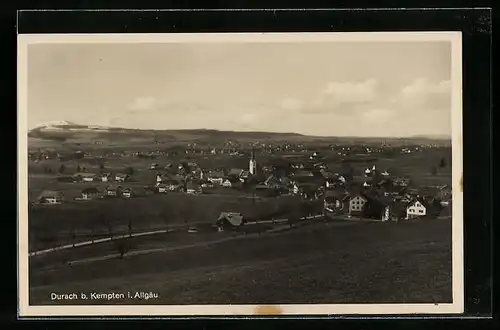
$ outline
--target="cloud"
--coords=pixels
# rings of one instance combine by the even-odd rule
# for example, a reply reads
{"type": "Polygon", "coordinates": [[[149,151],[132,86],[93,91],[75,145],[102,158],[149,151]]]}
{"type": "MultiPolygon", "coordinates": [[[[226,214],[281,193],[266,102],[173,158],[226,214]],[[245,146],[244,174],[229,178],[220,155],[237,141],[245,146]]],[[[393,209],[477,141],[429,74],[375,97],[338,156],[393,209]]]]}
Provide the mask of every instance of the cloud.
{"type": "Polygon", "coordinates": [[[343,112],[364,111],[366,105],[375,103],[378,98],[378,83],[376,79],[369,79],[362,82],[339,82],[331,81],[319,92],[308,108],[309,112],[314,113],[335,113],[339,114],[343,112]]]}
{"type": "Polygon", "coordinates": [[[415,80],[410,84],[402,88],[399,94],[392,99],[392,102],[397,106],[411,110],[434,110],[449,109],[451,106],[451,82],[448,80],[437,82],[432,82],[422,78],[420,78],[415,80]]]}

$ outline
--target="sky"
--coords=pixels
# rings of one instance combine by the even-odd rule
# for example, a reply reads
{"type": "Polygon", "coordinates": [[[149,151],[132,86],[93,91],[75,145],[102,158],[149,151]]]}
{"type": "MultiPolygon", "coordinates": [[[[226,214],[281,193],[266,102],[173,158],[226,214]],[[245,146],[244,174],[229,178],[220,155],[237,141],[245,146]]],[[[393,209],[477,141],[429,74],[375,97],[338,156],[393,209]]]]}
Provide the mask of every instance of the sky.
{"type": "Polygon", "coordinates": [[[449,135],[451,130],[451,43],[442,41],[426,42],[336,42],[239,43],[206,43],[34,44],[28,45],[28,128],[42,123],[66,120],[74,123],[145,129],[212,129],[242,131],[292,132],[320,136],[384,136],[449,135]]]}

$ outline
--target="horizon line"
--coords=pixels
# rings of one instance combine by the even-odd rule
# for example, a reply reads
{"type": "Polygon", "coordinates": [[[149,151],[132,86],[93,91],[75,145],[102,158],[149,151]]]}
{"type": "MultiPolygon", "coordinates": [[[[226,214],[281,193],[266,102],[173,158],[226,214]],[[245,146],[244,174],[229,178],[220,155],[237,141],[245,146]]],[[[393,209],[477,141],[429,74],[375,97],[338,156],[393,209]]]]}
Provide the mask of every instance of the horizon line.
{"type": "MultiPolygon", "coordinates": [[[[286,131],[270,131],[248,130],[224,130],[212,128],[177,128],[167,129],[145,128],[131,128],[115,126],[110,126],[87,124],[79,124],[72,122],[66,121],[71,125],[91,127],[100,127],[104,129],[120,129],[127,130],[150,131],[206,131],[226,132],[243,133],[257,133],[280,134],[299,135],[299,136],[319,138],[351,138],[386,139],[406,139],[411,138],[415,139],[418,138],[451,140],[451,134],[418,134],[402,136],[367,136],[345,135],[317,135],[286,131]]],[[[33,128],[27,130],[29,132],[44,127],[38,127],[36,124],[33,128]]]]}

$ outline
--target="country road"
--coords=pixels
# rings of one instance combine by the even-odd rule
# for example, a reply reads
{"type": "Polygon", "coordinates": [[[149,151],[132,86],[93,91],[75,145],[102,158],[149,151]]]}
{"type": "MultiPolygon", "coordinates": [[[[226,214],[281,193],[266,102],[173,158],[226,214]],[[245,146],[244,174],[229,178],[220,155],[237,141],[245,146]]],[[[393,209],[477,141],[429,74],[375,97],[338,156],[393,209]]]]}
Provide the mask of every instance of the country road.
{"type": "MultiPolygon", "coordinates": [[[[166,229],[129,234],[116,235],[109,237],[75,243],[32,252],[28,254],[29,257],[36,256],[53,252],[79,247],[88,246],[94,244],[103,243],[126,238],[146,236],[158,234],[176,232],[191,227],[202,224],[206,224],[204,221],[187,225],[177,225],[166,229]]],[[[331,217],[332,220],[338,220],[358,222],[379,222],[379,220],[355,218],[351,218],[344,216],[336,216],[335,218],[331,217]]],[[[289,219],[276,219],[272,220],[268,220],[247,222],[243,225],[267,224],[286,223],[289,219]]],[[[150,250],[136,251],[126,254],[129,255],[142,254],[165,249],[154,249],[150,250]]],[[[323,217],[323,213],[322,214],[314,215],[303,218],[302,221],[323,217]]],[[[449,216],[441,216],[437,219],[447,219],[452,218],[449,216]]],[[[114,257],[118,256],[118,254],[112,256],[114,257]]],[[[169,249],[175,249],[174,247],[169,249]]]]}

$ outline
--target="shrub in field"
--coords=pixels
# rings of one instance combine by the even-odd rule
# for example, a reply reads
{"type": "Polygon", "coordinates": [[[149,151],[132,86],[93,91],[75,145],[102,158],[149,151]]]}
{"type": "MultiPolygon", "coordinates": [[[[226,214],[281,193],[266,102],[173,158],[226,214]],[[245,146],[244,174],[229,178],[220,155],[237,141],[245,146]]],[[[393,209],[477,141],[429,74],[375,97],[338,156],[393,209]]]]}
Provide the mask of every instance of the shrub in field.
{"type": "Polygon", "coordinates": [[[116,249],[119,254],[119,257],[122,258],[131,250],[133,246],[132,242],[132,238],[126,238],[122,239],[118,239],[114,240],[114,245],[116,249]]]}

